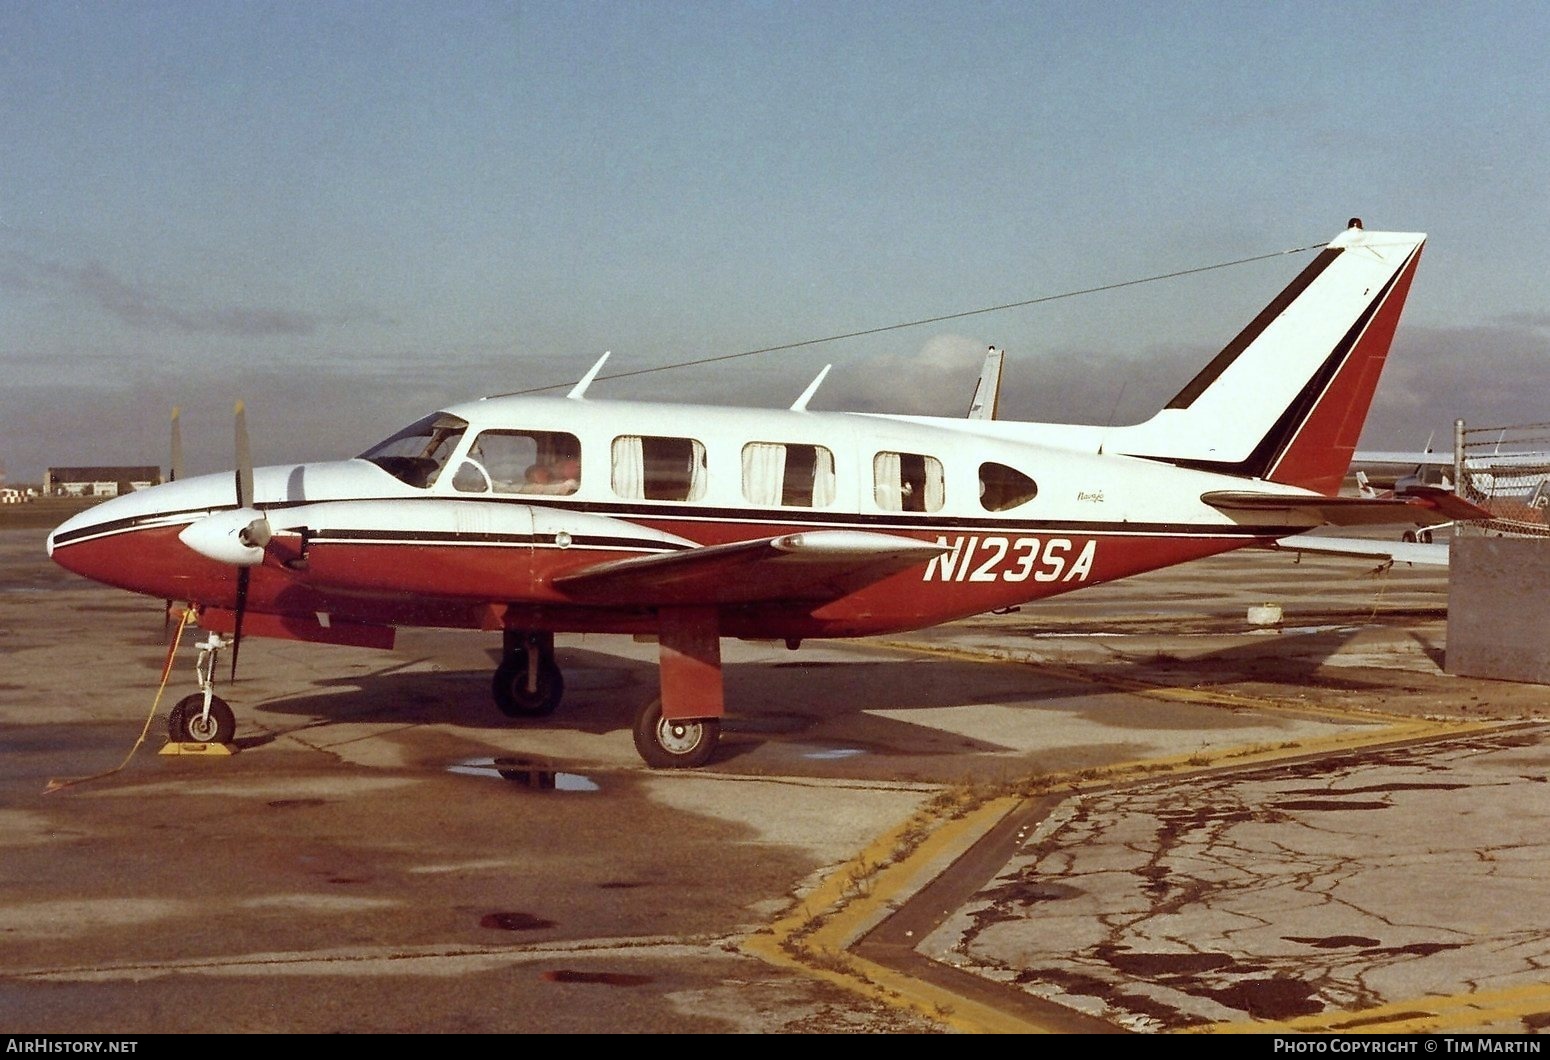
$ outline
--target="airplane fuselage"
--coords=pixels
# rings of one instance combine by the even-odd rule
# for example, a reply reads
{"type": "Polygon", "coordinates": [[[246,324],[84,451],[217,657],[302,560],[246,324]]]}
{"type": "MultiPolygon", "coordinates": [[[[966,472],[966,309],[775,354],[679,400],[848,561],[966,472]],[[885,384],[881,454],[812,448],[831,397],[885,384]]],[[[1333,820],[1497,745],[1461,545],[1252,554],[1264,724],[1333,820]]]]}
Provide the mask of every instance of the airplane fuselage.
{"type": "MultiPolygon", "coordinates": [[[[249,582],[248,613],[292,621],[253,627],[256,634],[307,636],[309,631],[407,625],[649,633],[656,628],[655,605],[569,592],[556,583],[571,571],[623,559],[817,530],[867,531],[940,544],[941,554],[850,592],[753,593],[719,603],[725,635],[774,639],[865,635],[923,627],[1282,537],[1312,526],[1252,513],[1230,517],[1197,498],[1243,480],[1145,459],[1071,450],[1017,440],[1015,425],[847,414],[512,397],[471,402],[439,413],[444,439],[432,425],[397,448],[433,450],[428,458],[379,453],[377,458],[259,468],[254,475],[254,501],[275,531],[249,582]],[[571,479],[536,481],[524,477],[549,456],[573,462],[571,479]]],[[[87,577],[158,598],[229,610],[237,604],[235,567],[196,553],[179,536],[190,524],[236,506],[231,475],[208,475],[157,486],[104,503],[63,524],[49,539],[54,559],[87,577]]]]}

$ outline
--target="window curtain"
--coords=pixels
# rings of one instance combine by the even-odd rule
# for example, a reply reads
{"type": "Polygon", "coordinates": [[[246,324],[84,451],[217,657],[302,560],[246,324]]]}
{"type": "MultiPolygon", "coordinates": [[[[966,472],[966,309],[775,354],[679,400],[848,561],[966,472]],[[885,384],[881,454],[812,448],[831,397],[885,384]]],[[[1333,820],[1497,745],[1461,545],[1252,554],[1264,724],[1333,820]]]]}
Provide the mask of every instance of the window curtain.
{"type": "Polygon", "coordinates": [[[742,455],[743,488],[745,498],[753,504],[774,506],[781,504],[786,454],[785,445],[769,443],[750,443],[744,447],[742,455]]]}
{"type": "Polygon", "coordinates": [[[933,457],[924,458],[925,482],[924,502],[926,511],[937,511],[942,508],[945,500],[945,484],[942,464],[933,457]]]}
{"type": "Polygon", "coordinates": [[[885,511],[903,511],[900,453],[880,452],[874,459],[875,500],[878,507],[885,511]]]}
{"type": "Polygon", "coordinates": [[[833,504],[836,496],[835,465],[833,452],[824,447],[815,447],[813,495],[813,507],[826,507],[833,504]]]}
{"type": "Polygon", "coordinates": [[[687,500],[692,501],[699,500],[705,493],[707,476],[706,453],[703,445],[698,441],[691,441],[691,460],[690,475],[687,500]]]}
{"type": "Polygon", "coordinates": [[[614,440],[612,448],[612,483],[615,494],[627,499],[645,499],[645,472],[643,439],[639,436],[619,436],[614,440]]]}

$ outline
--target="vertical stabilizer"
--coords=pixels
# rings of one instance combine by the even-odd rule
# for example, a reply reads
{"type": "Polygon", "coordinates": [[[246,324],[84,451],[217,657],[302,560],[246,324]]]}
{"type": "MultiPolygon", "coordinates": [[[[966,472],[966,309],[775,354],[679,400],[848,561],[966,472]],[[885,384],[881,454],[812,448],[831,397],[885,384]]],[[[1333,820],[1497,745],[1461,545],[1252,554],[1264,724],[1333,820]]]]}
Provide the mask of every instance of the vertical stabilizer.
{"type": "Polygon", "coordinates": [[[997,418],[1004,352],[992,345],[988,350],[966,418],[989,420],[997,418]]]}
{"type": "Polygon", "coordinates": [[[1110,432],[1107,450],[1336,493],[1351,461],[1426,238],[1420,233],[1367,232],[1355,218],[1348,229],[1330,242],[1309,266],[1150,421],[1110,432]]]}

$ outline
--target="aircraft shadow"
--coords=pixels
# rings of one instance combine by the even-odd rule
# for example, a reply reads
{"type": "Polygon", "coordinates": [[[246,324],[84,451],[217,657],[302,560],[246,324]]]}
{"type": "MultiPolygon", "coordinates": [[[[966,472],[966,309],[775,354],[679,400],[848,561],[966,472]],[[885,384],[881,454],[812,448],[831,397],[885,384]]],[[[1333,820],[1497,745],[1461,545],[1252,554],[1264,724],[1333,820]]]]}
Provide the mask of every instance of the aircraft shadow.
{"type": "MultiPolygon", "coordinates": [[[[1057,649],[1044,656],[1030,652],[1030,666],[998,665],[898,652],[893,658],[815,659],[785,658],[724,664],[727,710],[718,762],[772,742],[836,738],[881,754],[987,754],[1005,751],[1005,746],[961,733],[945,734],[928,720],[909,722],[908,714],[975,705],[1079,717],[1108,726],[1141,727],[1162,719],[1115,708],[1114,694],[1128,683],[1201,688],[1219,684],[1280,686],[1354,693],[1382,691],[1392,672],[1326,665],[1368,627],[1353,625],[1302,632],[1269,633],[1219,649],[1181,651],[1110,648],[1106,638],[1080,639],[1081,659],[1057,649]]],[[[354,722],[445,725],[473,731],[544,729],[603,735],[631,728],[636,711],[656,694],[656,661],[561,645],[558,656],[568,686],[560,707],[548,717],[508,718],[496,709],[490,695],[491,670],[471,668],[423,669],[426,658],[400,658],[373,671],[321,680],[305,693],[264,700],[248,708],[305,721],[284,731],[354,722]]],[[[1414,630],[1406,632],[1417,650],[1440,667],[1442,651],[1414,630]]],[[[1218,713],[1195,722],[1202,728],[1235,727],[1248,722],[1218,713]]]]}

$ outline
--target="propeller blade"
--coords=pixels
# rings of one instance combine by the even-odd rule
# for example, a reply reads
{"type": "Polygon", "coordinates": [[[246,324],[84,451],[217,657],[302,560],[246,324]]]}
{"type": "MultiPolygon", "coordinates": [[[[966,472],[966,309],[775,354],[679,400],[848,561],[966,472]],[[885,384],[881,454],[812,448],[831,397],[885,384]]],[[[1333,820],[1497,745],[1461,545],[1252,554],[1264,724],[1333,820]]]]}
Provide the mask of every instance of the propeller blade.
{"type": "Polygon", "coordinates": [[[240,567],[238,571],[233,633],[231,647],[231,659],[230,680],[235,683],[237,670],[238,654],[240,649],[243,621],[246,607],[251,567],[240,567]]]}
{"type": "MultiPolygon", "coordinates": [[[[182,448],[180,426],[180,407],[174,406],[171,417],[171,442],[168,481],[175,481],[182,477],[182,448]]],[[[169,598],[165,601],[164,614],[164,640],[170,633],[170,612],[174,602],[169,598]]]]}
{"type": "Polygon", "coordinates": [[[237,503],[240,508],[251,508],[253,504],[253,466],[249,441],[245,420],[245,405],[240,399],[235,406],[235,446],[237,463],[236,478],[237,503]]]}
{"type": "Polygon", "coordinates": [[[171,441],[169,475],[168,481],[176,481],[182,477],[183,459],[180,425],[180,407],[175,406],[172,411],[171,422],[171,441]]]}
{"type": "MultiPolygon", "coordinates": [[[[251,450],[246,424],[244,403],[239,399],[235,406],[236,491],[238,507],[245,513],[253,509],[254,488],[251,450]]],[[[231,680],[235,682],[243,621],[247,603],[251,566],[243,565],[238,568],[231,659],[231,680]]],[[[259,519],[247,525],[238,535],[241,544],[248,548],[262,549],[269,539],[269,524],[261,514],[259,519]]]]}

